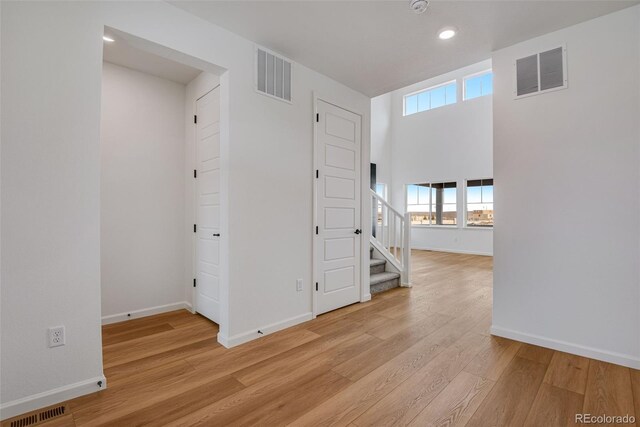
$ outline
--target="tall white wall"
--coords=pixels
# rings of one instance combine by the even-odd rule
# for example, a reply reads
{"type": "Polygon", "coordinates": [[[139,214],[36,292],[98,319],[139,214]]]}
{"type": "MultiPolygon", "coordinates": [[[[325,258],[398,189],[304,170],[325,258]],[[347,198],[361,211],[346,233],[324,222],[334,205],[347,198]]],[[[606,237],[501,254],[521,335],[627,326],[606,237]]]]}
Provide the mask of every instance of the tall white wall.
{"type": "Polygon", "coordinates": [[[640,368],[640,224],[637,219],[640,207],[640,5],[568,28],[495,52],[493,56],[495,79],[494,108],[494,151],[496,220],[495,235],[493,333],[545,346],[640,368]],[[515,59],[567,43],[568,89],[515,100],[513,93],[513,64],[515,59]]]}
{"type": "MultiPolygon", "coordinates": [[[[94,381],[102,376],[100,332],[100,113],[103,30],[106,25],[224,68],[221,84],[224,153],[227,157],[229,287],[221,291],[229,310],[220,332],[224,341],[235,342],[259,337],[257,329],[273,330],[311,317],[313,144],[313,93],[363,115],[363,177],[368,176],[370,99],[297,63],[294,67],[292,105],[257,94],[253,87],[254,43],[162,2],[2,2],[2,157],[2,258],[1,273],[2,289],[1,386],[2,418],[23,409],[99,389],[94,381]],[[65,324],[68,345],[52,349],[46,348],[46,328],[65,324]],[[296,278],[304,279],[304,291],[296,292],[296,278]]],[[[370,219],[363,214],[363,228],[369,227],[370,219]]],[[[370,212],[365,198],[363,212],[370,212]]]]}
{"type": "Polygon", "coordinates": [[[465,77],[491,68],[491,61],[487,60],[404,88],[372,99],[372,158],[376,158],[383,178],[391,180],[390,199],[394,207],[404,212],[406,206],[404,185],[413,183],[454,181],[458,183],[457,199],[458,207],[458,227],[436,226],[412,226],[412,244],[413,248],[489,255],[493,253],[492,237],[494,232],[490,229],[468,228],[464,227],[463,203],[464,199],[464,182],[468,179],[489,178],[493,176],[492,144],[493,136],[493,125],[492,96],[486,96],[462,102],[462,81],[465,77]],[[404,95],[454,80],[458,80],[458,103],[403,117],[403,99],[404,95]]]}
{"type": "Polygon", "coordinates": [[[392,129],[392,109],[391,93],[387,93],[379,96],[371,100],[371,115],[372,119],[371,126],[371,162],[376,164],[376,182],[386,184],[389,198],[392,188],[392,158],[393,152],[392,129]]]}
{"type": "Polygon", "coordinates": [[[101,300],[103,318],[121,320],[129,313],[168,305],[179,306],[185,302],[185,244],[184,237],[188,230],[185,226],[185,85],[105,62],[103,66],[100,157],[101,163],[101,300]]]}

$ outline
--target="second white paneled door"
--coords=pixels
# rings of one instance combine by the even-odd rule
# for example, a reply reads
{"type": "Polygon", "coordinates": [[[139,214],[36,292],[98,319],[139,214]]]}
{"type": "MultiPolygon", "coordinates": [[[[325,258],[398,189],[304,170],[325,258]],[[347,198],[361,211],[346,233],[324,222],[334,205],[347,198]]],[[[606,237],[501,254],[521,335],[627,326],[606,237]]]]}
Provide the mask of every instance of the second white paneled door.
{"type": "Polygon", "coordinates": [[[314,273],[316,282],[316,315],[360,301],[361,227],[361,176],[360,172],[361,146],[361,116],[318,99],[317,104],[315,154],[317,170],[316,189],[316,216],[314,273]]]}
{"type": "Polygon", "coordinates": [[[220,204],[221,200],[220,193],[221,186],[220,179],[220,88],[217,87],[196,101],[196,163],[197,167],[196,190],[196,286],[195,310],[218,324],[220,320],[220,204]]]}

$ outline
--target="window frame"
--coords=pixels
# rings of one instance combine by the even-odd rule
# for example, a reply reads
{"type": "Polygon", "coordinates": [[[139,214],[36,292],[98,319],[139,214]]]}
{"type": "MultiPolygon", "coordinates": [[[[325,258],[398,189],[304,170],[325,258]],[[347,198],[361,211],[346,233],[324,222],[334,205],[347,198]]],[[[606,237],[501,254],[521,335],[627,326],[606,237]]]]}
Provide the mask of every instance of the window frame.
{"type": "Polygon", "coordinates": [[[418,186],[428,184],[429,194],[429,224],[414,224],[410,222],[410,226],[420,228],[426,227],[437,228],[444,228],[449,229],[456,228],[460,228],[460,222],[458,221],[459,207],[458,190],[460,189],[458,180],[438,180],[430,182],[409,183],[404,185],[404,190],[405,212],[410,213],[408,209],[409,204],[408,201],[408,186],[413,185],[418,186]],[[432,199],[432,193],[431,189],[433,184],[446,184],[449,183],[455,183],[456,195],[456,203],[455,201],[456,209],[456,224],[438,224],[430,222],[433,213],[431,210],[434,203],[432,199]]]}
{"type": "MultiPolygon", "coordinates": [[[[494,230],[494,224],[487,226],[476,226],[468,224],[468,181],[474,181],[495,180],[491,177],[483,177],[485,178],[464,179],[463,210],[464,224],[463,228],[467,229],[478,230],[494,230]]],[[[492,182],[492,188],[494,185],[492,182]]],[[[492,202],[492,206],[493,204],[496,202],[492,202]]]]}
{"type": "MultiPolygon", "coordinates": [[[[481,95],[476,97],[470,98],[466,98],[466,90],[467,80],[485,75],[491,73],[492,75],[492,82],[493,80],[493,71],[491,67],[490,69],[486,69],[482,71],[468,75],[463,78],[462,91],[462,98],[463,102],[468,101],[474,99],[481,98],[485,96],[493,95],[493,89],[492,90],[491,94],[481,95]]],[[[493,88],[493,83],[491,87],[493,88]]]]}
{"type": "Polygon", "coordinates": [[[443,107],[453,104],[446,104],[446,89],[445,92],[445,104],[439,107],[431,108],[427,110],[419,111],[409,114],[406,113],[406,101],[409,97],[437,89],[441,87],[445,87],[451,84],[455,84],[456,92],[456,96],[454,104],[458,103],[458,91],[457,78],[449,81],[432,86],[409,93],[403,95],[402,101],[402,105],[403,117],[406,117],[443,107]]]}

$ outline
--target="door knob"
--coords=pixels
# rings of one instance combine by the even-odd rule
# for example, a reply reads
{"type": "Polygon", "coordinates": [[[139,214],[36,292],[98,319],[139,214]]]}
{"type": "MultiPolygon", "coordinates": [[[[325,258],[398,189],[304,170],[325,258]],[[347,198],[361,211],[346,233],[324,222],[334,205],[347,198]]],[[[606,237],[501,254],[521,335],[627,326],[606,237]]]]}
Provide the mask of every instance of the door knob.
{"type": "Polygon", "coordinates": [[[213,237],[220,237],[220,234],[219,233],[215,233],[214,232],[213,237]]]}
{"type": "Polygon", "coordinates": [[[361,234],[361,230],[360,229],[356,229],[354,233],[357,234],[361,234]]]}

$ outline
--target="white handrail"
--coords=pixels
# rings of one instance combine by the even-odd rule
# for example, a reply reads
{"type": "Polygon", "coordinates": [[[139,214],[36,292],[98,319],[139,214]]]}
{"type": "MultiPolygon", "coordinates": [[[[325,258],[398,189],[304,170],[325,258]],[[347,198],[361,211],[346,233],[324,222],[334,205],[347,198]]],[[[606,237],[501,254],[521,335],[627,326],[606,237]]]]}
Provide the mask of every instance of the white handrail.
{"type": "Polygon", "coordinates": [[[400,271],[401,277],[401,284],[404,286],[410,286],[411,232],[410,213],[403,214],[393,208],[390,204],[374,191],[370,189],[372,198],[372,204],[376,217],[372,225],[373,227],[370,238],[371,243],[394,267],[400,271]]]}

